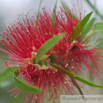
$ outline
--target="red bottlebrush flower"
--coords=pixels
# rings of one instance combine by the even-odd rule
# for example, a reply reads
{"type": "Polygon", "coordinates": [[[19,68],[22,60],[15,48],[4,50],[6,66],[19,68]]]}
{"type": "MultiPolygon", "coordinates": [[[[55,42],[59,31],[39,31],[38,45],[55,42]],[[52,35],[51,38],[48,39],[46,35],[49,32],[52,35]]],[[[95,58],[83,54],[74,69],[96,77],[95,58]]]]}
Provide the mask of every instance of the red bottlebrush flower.
{"type": "MultiPolygon", "coordinates": [[[[8,26],[6,32],[2,33],[5,38],[0,38],[2,46],[6,49],[5,50],[1,48],[0,49],[10,55],[10,60],[14,61],[13,64],[15,63],[17,64],[19,68],[20,76],[24,78],[26,81],[26,83],[28,83],[34,86],[36,86],[43,89],[43,92],[40,94],[33,94],[32,97],[31,102],[32,100],[33,102],[35,95],[37,99],[36,102],[38,102],[45,96],[47,96],[47,90],[49,94],[49,99],[58,97],[59,95],[63,93],[62,90],[67,94],[67,91],[73,92],[74,91],[70,84],[75,84],[66,75],[59,71],[55,71],[57,70],[48,63],[52,61],[48,61],[50,60],[41,61],[37,64],[36,65],[35,60],[36,54],[39,48],[47,41],[51,38],[62,33],[66,33],[66,37],[65,37],[52,48],[43,56],[43,60],[46,56],[46,58],[53,59],[49,56],[53,55],[55,59],[52,62],[53,63],[60,66],[62,68],[70,71],[76,74],[80,72],[84,65],[90,72],[96,75],[95,71],[90,67],[89,62],[90,61],[92,62],[95,68],[96,72],[100,73],[99,72],[99,68],[102,66],[100,64],[102,60],[100,59],[101,55],[97,53],[101,51],[96,48],[90,49],[87,48],[90,46],[86,46],[86,43],[80,39],[80,35],[79,34],[75,41],[71,39],[75,35],[70,35],[78,23],[79,21],[71,16],[71,12],[68,16],[61,8],[61,12],[59,12],[55,13],[56,18],[55,19],[55,23],[53,24],[52,18],[51,14],[44,10],[42,14],[41,12],[38,17],[38,21],[36,21],[34,17],[30,18],[29,16],[23,17],[23,15],[19,17],[17,21],[15,21],[15,23],[10,26],[8,26]]],[[[16,91],[11,94],[12,95],[18,92],[16,96],[22,91],[18,89],[16,91]]],[[[30,97],[30,93],[29,93],[25,101],[26,102],[27,102],[29,97],[30,97]]]]}
{"type": "MultiPolygon", "coordinates": [[[[2,33],[5,38],[6,39],[1,38],[2,44],[1,42],[2,46],[7,50],[0,49],[3,51],[7,53],[11,56],[11,58],[17,61],[21,62],[28,58],[32,58],[32,53],[34,52],[36,53],[41,46],[48,40],[54,36],[58,35],[63,32],[69,33],[66,35],[69,35],[73,30],[76,26],[78,22],[77,20],[68,17],[63,10],[61,10],[61,14],[59,11],[56,15],[56,20],[54,25],[50,25],[52,24],[52,18],[50,14],[44,10],[43,13],[39,14],[37,23],[37,27],[35,29],[35,22],[36,22],[35,18],[32,17],[32,18],[26,16],[25,18],[21,16],[20,19],[19,17],[17,22],[16,20],[14,24],[11,24],[11,28],[10,26],[7,27],[6,32],[4,32],[2,33]],[[51,31],[53,27],[54,33],[51,32],[51,31]],[[64,17],[65,15],[65,19],[64,17]]],[[[62,42],[65,49],[68,49],[64,46],[68,44],[67,43],[66,38],[64,38],[64,40],[62,42]]],[[[70,15],[71,17],[71,12],[70,15]]],[[[61,44],[60,42],[60,44],[59,47],[61,44]]]]}
{"type": "MultiPolygon", "coordinates": [[[[52,22],[52,17],[50,13],[44,10],[42,14],[41,12],[38,17],[38,21],[36,21],[34,17],[30,18],[29,16],[23,17],[23,15],[21,15],[15,23],[10,26],[7,27],[6,32],[4,32],[1,34],[5,37],[4,38],[0,38],[1,42],[2,40],[1,44],[5,49],[0,48],[0,49],[10,55],[10,60],[12,61],[14,61],[7,64],[8,66],[12,64],[17,63],[14,65],[17,65],[19,69],[20,75],[25,81],[26,79],[26,83],[28,83],[39,88],[42,88],[43,92],[40,94],[35,93],[35,94],[32,95],[31,101],[33,101],[36,96],[36,102],[40,102],[40,100],[47,96],[47,92],[49,93],[49,97],[48,100],[54,99],[64,93],[66,94],[75,92],[75,91],[71,85],[71,84],[75,84],[76,85],[68,76],[59,71],[58,71],[48,63],[49,61],[50,60],[45,61],[41,61],[37,64],[35,64],[35,60],[36,54],[39,48],[47,41],[54,36],[58,35],[63,32],[67,32],[67,36],[71,33],[76,25],[77,25],[78,21],[73,18],[69,18],[61,8],[61,12],[58,12],[59,13],[55,14],[56,18],[55,24],[53,25],[51,25],[53,21],[52,22]],[[35,26],[36,23],[36,28],[35,26]],[[52,31],[53,28],[53,33],[52,31]]],[[[49,58],[53,53],[55,49],[56,48],[53,48],[49,50],[49,52],[44,55],[43,58],[44,59],[48,57],[49,58]]],[[[21,92],[21,90],[14,88],[15,92],[11,93],[11,96],[17,93],[16,96],[21,92]]],[[[66,43],[67,46],[66,39],[65,37],[59,44],[58,44],[60,48],[61,43],[63,43],[64,48],[66,43]]],[[[30,93],[29,93],[25,101],[26,102],[27,102],[30,96],[30,93]]],[[[10,92],[12,91],[11,89],[10,92]]]]}
{"type": "MultiPolygon", "coordinates": [[[[26,81],[26,83],[31,84],[34,86],[39,87],[37,88],[42,88],[42,93],[34,94],[28,93],[26,100],[25,98],[25,103],[26,103],[31,95],[32,95],[31,100],[29,101],[33,102],[34,100],[35,99],[36,99],[35,102],[36,103],[40,102],[40,100],[46,98],[48,102],[49,101],[52,100],[50,99],[54,100],[59,97],[61,96],[59,95],[66,93],[64,94],[72,93],[72,94],[77,92],[73,89],[72,84],[73,86],[73,81],[66,75],[54,68],[50,66],[47,67],[45,66],[40,67],[39,65],[30,65],[32,64],[28,65],[28,66],[24,68],[25,67],[20,68],[21,72],[20,71],[20,76],[23,77],[26,81]]],[[[22,91],[18,89],[16,90],[12,93],[10,94],[12,95],[16,94],[16,97],[20,91],[21,92],[22,91]]],[[[12,92],[14,90],[13,88],[12,92]]],[[[10,91],[11,93],[11,90],[10,91]]]]}
{"type": "MultiPolygon", "coordinates": [[[[82,73],[82,69],[88,69],[89,73],[93,76],[94,75],[98,77],[99,78],[100,71],[102,68],[102,63],[103,59],[101,54],[98,53],[103,51],[103,50],[99,50],[97,47],[92,49],[89,49],[90,46],[86,46],[84,40],[83,42],[75,41],[72,43],[71,44],[69,48],[69,52],[66,56],[69,57],[64,61],[66,69],[68,69],[70,71],[74,72],[76,75],[79,71],[79,73],[82,73]],[[90,63],[92,63],[95,69],[94,71],[93,69],[90,65],[90,63]]],[[[65,58],[67,57],[63,57],[65,58]]]]}
{"type": "Polygon", "coordinates": [[[56,56],[57,60],[57,62],[62,62],[62,67],[65,67],[65,69],[70,71],[74,73],[75,74],[82,74],[83,77],[82,70],[88,69],[89,73],[93,76],[94,75],[99,78],[100,70],[101,72],[102,68],[103,56],[99,53],[102,52],[103,52],[103,50],[102,49],[98,49],[98,47],[92,49],[88,49],[92,46],[86,46],[86,45],[85,41],[80,41],[80,38],[77,38],[79,39],[72,41],[70,44],[66,44],[65,42],[65,48],[62,43],[61,41],[61,45],[60,47],[58,43],[54,48],[54,51],[57,51],[53,54],[56,56]],[[94,71],[90,65],[91,62],[93,65],[95,70],[94,71]],[[63,49],[67,48],[66,49],[66,50],[63,49]]]}

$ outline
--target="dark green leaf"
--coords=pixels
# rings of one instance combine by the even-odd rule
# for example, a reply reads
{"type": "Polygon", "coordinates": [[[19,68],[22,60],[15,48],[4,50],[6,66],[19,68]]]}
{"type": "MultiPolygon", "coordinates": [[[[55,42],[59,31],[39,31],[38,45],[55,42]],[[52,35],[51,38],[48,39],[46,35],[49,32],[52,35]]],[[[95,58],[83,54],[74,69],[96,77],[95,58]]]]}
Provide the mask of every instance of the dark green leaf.
{"type": "Polygon", "coordinates": [[[13,76],[13,72],[11,72],[14,71],[16,71],[14,70],[18,67],[8,67],[10,68],[5,68],[7,69],[3,72],[3,70],[0,74],[0,82],[1,82],[13,76]],[[9,69],[13,70],[12,71],[9,71],[11,70],[9,69]]]}
{"type": "Polygon", "coordinates": [[[50,39],[40,47],[37,53],[35,61],[37,64],[38,62],[42,57],[42,56],[48,52],[51,48],[65,36],[65,33],[63,33],[61,34],[56,36],[50,39]]]}
{"type": "Polygon", "coordinates": [[[83,95],[83,93],[81,89],[78,85],[78,84],[75,79],[72,79],[72,80],[75,84],[76,88],[77,88],[81,95],[83,95]]]}
{"type": "Polygon", "coordinates": [[[56,59],[57,58],[53,55],[51,55],[46,59],[50,59],[50,62],[53,63],[56,59]]]}
{"type": "Polygon", "coordinates": [[[28,92],[34,93],[38,93],[42,92],[42,90],[37,88],[38,87],[35,87],[24,82],[20,80],[15,76],[14,75],[15,85],[16,87],[21,90],[28,92]]]}
{"type": "Polygon", "coordinates": [[[14,73],[15,76],[17,77],[19,74],[19,69],[17,69],[14,73]]]}
{"type": "Polygon", "coordinates": [[[91,12],[88,14],[80,21],[71,34],[71,35],[75,36],[73,38],[74,41],[76,39],[77,35],[79,35],[80,34],[87,23],[89,19],[91,16],[92,12],[91,12]]]}
{"type": "Polygon", "coordinates": [[[79,91],[82,96],[83,94],[83,93],[80,87],[76,85],[75,85],[78,90],[79,91]]]}
{"type": "Polygon", "coordinates": [[[51,65],[53,66],[59,70],[63,73],[66,74],[71,77],[77,80],[90,86],[95,87],[103,88],[103,85],[98,85],[91,82],[77,75],[70,72],[66,70],[64,70],[59,67],[55,65],[51,65]]]}
{"type": "Polygon", "coordinates": [[[92,26],[96,18],[92,18],[87,24],[84,28],[81,35],[81,38],[85,37],[84,36],[89,30],[92,26]]]}
{"type": "Polygon", "coordinates": [[[95,12],[97,15],[98,13],[98,16],[103,20],[102,12],[101,14],[96,7],[95,8],[94,4],[91,3],[90,0],[85,0],[89,5],[95,12]]]}

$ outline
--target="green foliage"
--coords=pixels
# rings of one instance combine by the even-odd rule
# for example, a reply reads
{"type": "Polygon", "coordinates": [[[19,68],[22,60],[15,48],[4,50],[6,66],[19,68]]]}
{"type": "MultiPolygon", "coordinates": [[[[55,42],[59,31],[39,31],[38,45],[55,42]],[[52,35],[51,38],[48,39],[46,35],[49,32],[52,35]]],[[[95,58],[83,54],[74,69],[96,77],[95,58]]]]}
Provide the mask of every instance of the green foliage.
{"type": "Polygon", "coordinates": [[[15,73],[14,75],[15,85],[18,89],[28,92],[34,93],[38,93],[42,92],[42,90],[37,88],[38,87],[35,87],[20,80],[15,76],[15,73]]]}
{"type": "Polygon", "coordinates": [[[97,22],[94,26],[93,24],[94,32],[99,32],[103,33],[103,22],[97,22]]]}
{"type": "Polygon", "coordinates": [[[39,6],[36,19],[35,27],[36,29],[38,18],[40,9],[42,2],[42,0],[40,0],[39,6]]]}
{"type": "Polygon", "coordinates": [[[71,80],[75,83],[74,84],[78,90],[81,95],[83,95],[83,93],[76,80],[74,79],[71,80]]]}
{"type": "Polygon", "coordinates": [[[58,41],[59,43],[59,39],[60,41],[65,35],[65,33],[61,33],[61,34],[54,37],[50,39],[40,47],[37,53],[35,61],[37,64],[38,62],[42,57],[42,56],[48,52],[58,41]]]}
{"type": "Polygon", "coordinates": [[[57,4],[58,0],[56,0],[53,11],[51,24],[52,25],[51,32],[53,36],[54,32],[54,26],[56,18],[55,12],[56,13],[57,4]]]}
{"type": "Polygon", "coordinates": [[[81,38],[83,38],[88,31],[89,31],[93,24],[96,18],[92,18],[87,24],[84,28],[81,35],[81,38]]]}
{"type": "Polygon", "coordinates": [[[103,16],[101,14],[95,6],[96,5],[94,5],[89,1],[91,0],[85,0],[95,12],[97,15],[98,13],[98,15],[103,21],[103,16]]]}
{"type": "Polygon", "coordinates": [[[1,82],[13,76],[13,71],[16,71],[14,70],[18,67],[9,67],[11,68],[6,68],[6,69],[3,73],[3,70],[0,74],[0,82],[1,82]],[[12,71],[10,71],[11,69],[12,71]]]}
{"type": "Polygon", "coordinates": [[[91,16],[92,12],[91,12],[85,16],[77,25],[74,29],[72,33],[70,34],[75,36],[74,37],[73,40],[75,40],[78,34],[79,35],[81,33],[88,21],[91,16]]]}
{"type": "Polygon", "coordinates": [[[64,70],[59,67],[55,65],[51,65],[53,66],[59,70],[63,73],[66,74],[71,77],[77,80],[90,86],[95,87],[103,88],[103,85],[100,85],[94,84],[91,82],[77,75],[70,72],[66,70],[64,70]]]}
{"type": "MultiPolygon", "coordinates": [[[[97,22],[96,24],[92,25],[90,30],[89,31],[86,35],[86,38],[92,35],[94,36],[91,36],[97,38],[96,41],[99,37],[100,36],[101,38],[98,42],[98,46],[101,46],[102,41],[103,37],[102,35],[99,35],[99,34],[103,34],[103,22],[97,22]],[[97,34],[98,32],[98,35],[97,34]],[[95,34],[96,34],[96,35],[95,36],[95,34]]],[[[89,41],[93,44],[92,42],[95,42],[93,40],[89,41]]]]}
{"type": "MultiPolygon", "coordinates": [[[[91,19],[91,21],[87,24],[88,21],[91,16],[92,12],[87,15],[83,18],[84,19],[80,21],[78,25],[75,28],[71,34],[74,35],[74,38],[73,38],[75,40],[76,39],[76,36],[80,34],[80,32],[82,31],[81,39],[88,31],[89,30],[95,19],[95,18],[91,19]],[[87,26],[85,27],[85,25],[87,26]],[[87,25],[86,24],[87,24],[87,25]],[[85,28],[84,27],[85,27],[85,28]],[[83,30],[83,31],[82,30],[83,30]]],[[[61,0],[62,5],[65,12],[66,12],[67,15],[69,16],[70,18],[74,18],[74,19],[79,21],[77,18],[77,17],[70,12],[69,8],[67,5],[63,0],[61,0]]]]}
{"type": "Polygon", "coordinates": [[[57,6],[57,4],[58,0],[56,0],[55,5],[53,11],[54,9],[52,16],[53,25],[55,22],[55,14],[57,6]]]}

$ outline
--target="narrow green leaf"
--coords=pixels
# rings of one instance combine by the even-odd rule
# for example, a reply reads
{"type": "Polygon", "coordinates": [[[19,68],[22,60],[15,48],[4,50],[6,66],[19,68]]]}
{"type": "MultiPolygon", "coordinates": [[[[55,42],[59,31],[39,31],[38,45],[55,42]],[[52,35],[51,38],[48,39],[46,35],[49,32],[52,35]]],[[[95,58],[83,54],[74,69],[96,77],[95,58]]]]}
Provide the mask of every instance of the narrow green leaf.
{"type": "Polygon", "coordinates": [[[99,32],[103,33],[103,22],[98,22],[93,26],[94,32],[99,32]]]}
{"type": "Polygon", "coordinates": [[[35,28],[37,25],[37,24],[39,13],[42,1],[43,0],[40,0],[39,6],[36,19],[35,28]]]}
{"type": "Polygon", "coordinates": [[[82,96],[83,94],[83,93],[80,87],[76,85],[75,85],[78,90],[79,91],[82,96]]]}
{"type": "Polygon", "coordinates": [[[87,24],[84,28],[81,35],[81,38],[85,37],[84,36],[89,30],[93,25],[94,22],[96,18],[92,18],[87,24]]]}
{"type": "Polygon", "coordinates": [[[52,18],[51,27],[52,25],[51,32],[53,36],[54,34],[54,26],[56,17],[55,14],[57,6],[57,4],[58,0],[56,0],[55,5],[53,11],[52,18]]]}
{"type": "Polygon", "coordinates": [[[101,85],[94,84],[91,82],[85,79],[74,74],[66,70],[62,70],[60,71],[72,77],[73,78],[86,84],[93,87],[98,87],[103,88],[103,86],[101,85]]]}
{"type": "Polygon", "coordinates": [[[13,76],[13,72],[11,72],[14,71],[16,71],[14,70],[18,67],[9,67],[11,68],[7,68],[6,69],[3,73],[3,70],[0,74],[0,82],[1,82],[13,76]],[[13,70],[12,71],[9,71],[11,70],[9,69],[13,70]]]}
{"type": "Polygon", "coordinates": [[[92,26],[90,31],[86,34],[87,37],[91,36],[93,34],[102,33],[103,35],[103,22],[98,22],[92,26]]]}
{"type": "Polygon", "coordinates": [[[102,15],[98,10],[95,6],[94,8],[94,5],[89,1],[91,0],[85,0],[88,4],[95,12],[97,15],[98,13],[98,15],[103,21],[103,16],[102,15]]]}
{"type": "Polygon", "coordinates": [[[74,81],[76,85],[75,85],[79,92],[83,97],[84,101],[85,99],[83,93],[81,89],[77,83],[75,79],[72,80],[74,81]]]}
{"type": "Polygon", "coordinates": [[[81,89],[78,85],[78,84],[75,79],[72,79],[72,80],[75,84],[76,88],[77,88],[81,95],[83,95],[83,93],[81,89]]]}
{"type": "Polygon", "coordinates": [[[73,38],[74,41],[76,39],[77,35],[79,35],[80,34],[87,23],[89,19],[91,16],[92,12],[91,12],[88,14],[80,21],[71,34],[71,35],[75,36],[73,38]]]}
{"type": "Polygon", "coordinates": [[[63,73],[66,74],[71,77],[77,80],[90,86],[95,87],[103,88],[103,85],[98,85],[91,82],[77,75],[70,72],[66,70],[64,70],[59,67],[55,65],[51,65],[53,66],[59,70],[63,73]]]}
{"type": "Polygon", "coordinates": [[[63,33],[61,34],[56,36],[50,39],[40,47],[37,53],[35,60],[36,63],[38,63],[38,62],[42,57],[42,56],[48,52],[58,41],[59,43],[59,39],[60,41],[65,35],[65,33],[63,33]]]}
{"type": "Polygon", "coordinates": [[[16,87],[21,90],[28,92],[34,93],[38,93],[42,92],[42,90],[37,88],[38,87],[35,87],[24,82],[20,80],[15,76],[14,75],[15,85],[16,87]]]}
{"type": "Polygon", "coordinates": [[[57,4],[58,0],[56,0],[55,5],[53,11],[54,9],[52,16],[53,25],[55,22],[55,14],[57,6],[57,4]]]}

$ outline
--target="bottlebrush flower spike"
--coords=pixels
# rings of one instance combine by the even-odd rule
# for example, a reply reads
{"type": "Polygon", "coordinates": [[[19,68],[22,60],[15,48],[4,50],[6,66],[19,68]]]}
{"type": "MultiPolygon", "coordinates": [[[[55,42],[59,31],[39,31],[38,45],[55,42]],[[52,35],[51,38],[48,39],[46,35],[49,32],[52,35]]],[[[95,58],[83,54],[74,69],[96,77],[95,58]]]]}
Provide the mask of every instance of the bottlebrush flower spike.
{"type": "MultiPolygon", "coordinates": [[[[86,67],[89,71],[89,72],[94,74],[96,75],[95,71],[93,71],[89,64],[89,59],[93,64],[96,70],[99,74],[99,68],[101,68],[100,64],[102,61],[100,57],[103,57],[97,53],[101,51],[96,48],[90,49],[87,48],[90,46],[85,46],[88,44],[84,43],[90,38],[84,41],[80,39],[80,33],[76,38],[76,39],[71,41],[71,38],[74,38],[69,34],[71,34],[78,23],[79,21],[71,16],[71,11],[68,16],[61,8],[61,12],[55,12],[55,22],[52,26],[52,17],[50,13],[44,9],[43,13],[39,13],[38,17],[38,21],[37,22],[33,16],[32,19],[29,15],[24,17],[23,15],[19,15],[21,16],[10,26],[8,26],[6,32],[2,32],[3,37],[5,38],[0,37],[1,43],[1,44],[5,49],[0,48],[3,51],[10,55],[11,61],[14,61],[7,64],[9,65],[12,64],[18,65],[19,71],[20,76],[26,80],[26,83],[28,83],[34,86],[36,86],[43,89],[43,92],[40,94],[33,94],[31,100],[32,102],[36,96],[36,102],[40,102],[40,100],[47,96],[47,92],[49,93],[49,97],[48,100],[54,99],[63,93],[62,90],[67,94],[69,93],[66,91],[70,91],[72,94],[74,91],[71,85],[71,84],[75,84],[71,79],[71,78],[61,72],[56,70],[56,68],[52,67],[53,66],[48,63],[53,63],[60,66],[62,68],[70,71],[77,74],[77,73],[81,72],[82,66],[82,65],[86,67]],[[66,33],[66,37],[65,37],[61,40],[52,48],[48,51],[38,63],[37,65],[35,62],[36,55],[37,53],[39,48],[47,41],[53,37],[60,34],[61,33],[66,33]],[[52,59],[52,56],[54,56],[54,59],[52,59]],[[36,26],[35,28],[35,24],[36,22],[36,26]]],[[[22,91],[18,89],[16,91],[11,94],[12,95],[16,94],[17,92],[16,96],[22,91]]],[[[26,102],[27,102],[30,96],[30,92],[25,101],[26,102]]]]}
{"type": "MultiPolygon", "coordinates": [[[[42,93],[34,94],[29,93],[27,96],[26,100],[24,101],[27,102],[30,96],[31,95],[32,95],[31,102],[35,101],[33,100],[36,99],[36,103],[40,102],[41,99],[45,99],[46,98],[48,102],[52,99],[53,100],[54,100],[59,97],[60,97],[61,94],[63,94],[63,90],[65,94],[72,93],[70,94],[77,93],[72,87],[73,84],[77,85],[75,83],[75,82],[72,81],[68,76],[57,70],[57,69],[50,66],[46,67],[44,64],[41,68],[39,65],[30,65],[32,64],[28,65],[29,66],[25,67],[26,70],[23,69],[25,68],[23,67],[19,69],[23,72],[20,72],[20,76],[24,78],[27,81],[25,82],[29,84],[33,84],[33,86],[35,86],[39,88],[42,88],[42,93]]],[[[14,91],[11,95],[15,93],[14,91]]]]}
{"type": "MultiPolygon", "coordinates": [[[[38,20],[36,30],[35,27],[35,23],[36,21],[34,17],[31,18],[28,16],[26,14],[24,19],[23,15],[20,16],[16,22],[15,20],[13,25],[12,23],[10,28],[10,26],[7,27],[6,32],[2,32],[1,34],[5,37],[3,39],[1,36],[0,40],[2,41],[1,44],[5,49],[5,50],[1,48],[0,49],[1,50],[9,54],[11,58],[11,60],[14,60],[17,64],[17,62],[21,63],[30,62],[34,59],[39,48],[47,41],[51,38],[55,36],[60,34],[61,33],[66,32],[67,34],[67,36],[71,33],[76,26],[78,22],[78,21],[72,18],[69,18],[61,8],[61,14],[59,11],[56,15],[56,20],[54,25],[52,25],[52,19],[50,13],[44,10],[42,14],[41,12],[38,17],[38,20]],[[51,31],[52,27],[53,26],[54,30],[54,34],[53,35],[51,31]],[[65,17],[67,19],[64,19],[64,15],[65,17]]],[[[66,38],[65,38],[58,44],[61,44],[57,46],[61,47],[59,46],[63,43],[64,48],[66,49],[68,48],[65,48],[67,44],[66,38]]],[[[48,56],[52,54],[50,53],[54,50],[50,50],[46,55],[48,58],[48,56]]],[[[70,14],[71,16],[71,13],[70,14]]]]}
{"type": "MultiPolygon", "coordinates": [[[[0,48],[0,50],[4,51],[5,53],[9,54],[11,63],[9,61],[6,65],[10,67],[11,64],[18,66],[19,70],[19,76],[20,76],[26,80],[26,84],[27,83],[42,89],[43,92],[41,94],[35,93],[32,96],[31,101],[33,101],[35,97],[36,98],[36,102],[40,102],[40,100],[47,96],[47,93],[49,93],[48,101],[56,98],[62,94],[63,94],[63,90],[65,94],[77,92],[73,89],[72,85],[75,84],[75,85],[77,84],[70,79],[73,79],[69,77],[56,69],[49,64],[50,60],[49,59],[50,55],[52,55],[55,49],[55,47],[50,49],[36,65],[35,61],[36,55],[39,48],[47,41],[53,37],[60,34],[60,33],[65,32],[69,35],[77,25],[78,21],[72,18],[69,18],[61,8],[61,12],[55,13],[56,19],[55,24],[53,25],[51,25],[53,21],[52,22],[52,17],[50,13],[44,9],[43,12],[44,13],[39,13],[38,18],[38,22],[33,16],[31,19],[29,15],[24,17],[22,14],[14,23],[7,27],[6,32],[2,32],[2,34],[4,37],[3,39],[1,36],[0,41],[1,39],[1,44],[5,49],[0,48]],[[36,22],[36,26],[35,28],[35,24],[36,22]],[[52,29],[54,30],[52,33],[52,29]],[[65,15],[65,19],[64,17],[65,15]]],[[[16,96],[22,91],[20,90],[15,88],[9,91],[9,92],[13,92],[11,91],[16,90],[12,93],[11,94],[11,96],[15,94],[16,94],[16,96]]],[[[62,41],[58,43],[60,48],[61,43],[63,43],[64,47],[67,45],[66,40],[64,37],[62,41]]],[[[27,102],[29,98],[31,93],[29,93],[25,101],[26,102],[27,102]]]]}

